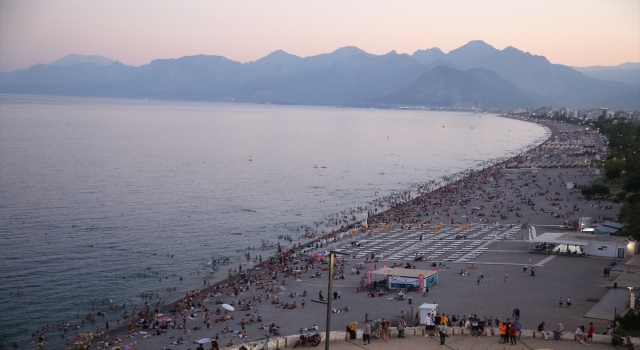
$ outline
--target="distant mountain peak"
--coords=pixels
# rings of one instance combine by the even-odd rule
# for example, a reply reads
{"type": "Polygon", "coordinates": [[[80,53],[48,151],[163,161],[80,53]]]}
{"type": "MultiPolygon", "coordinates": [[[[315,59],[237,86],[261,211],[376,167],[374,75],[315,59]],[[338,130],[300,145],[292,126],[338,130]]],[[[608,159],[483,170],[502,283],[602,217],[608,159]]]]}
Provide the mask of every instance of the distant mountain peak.
{"type": "Polygon", "coordinates": [[[470,55],[478,57],[488,57],[493,53],[499,50],[481,40],[473,40],[462,46],[449,52],[449,55],[463,54],[468,56],[470,55]]]}
{"type": "Polygon", "coordinates": [[[366,52],[355,46],[346,46],[337,49],[332,52],[333,54],[348,55],[358,54],[362,53],[366,53],[366,52]]]}
{"type": "Polygon", "coordinates": [[[98,55],[81,55],[72,53],[64,57],[54,61],[50,63],[50,65],[64,67],[74,65],[76,64],[89,63],[106,66],[111,64],[115,61],[106,57],[98,55]]]}

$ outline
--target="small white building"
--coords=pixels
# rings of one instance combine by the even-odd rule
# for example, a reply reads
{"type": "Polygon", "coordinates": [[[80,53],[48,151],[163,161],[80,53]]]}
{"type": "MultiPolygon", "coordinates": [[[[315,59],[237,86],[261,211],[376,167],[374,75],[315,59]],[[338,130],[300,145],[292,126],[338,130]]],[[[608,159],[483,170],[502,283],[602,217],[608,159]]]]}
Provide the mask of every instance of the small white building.
{"type": "Polygon", "coordinates": [[[530,241],[530,252],[539,252],[553,254],[575,256],[594,256],[621,259],[635,255],[638,251],[640,247],[637,241],[621,236],[603,236],[591,234],[571,232],[549,232],[538,236],[530,241]]]}
{"type": "Polygon", "coordinates": [[[398,268],[393,268],[385,267],[371,272],[373,274],[386,276],[387,280],[387,287],[390,289],[403,289],[409,291],[423,290],[425,288],[430,288],[438,283],[438,275],[437,270],[429,270],[398,268]]]}
{"type": "Polygon", "coordinates": [[[423,304],[419,306],[419,318],[420,324],[426,324],[426,320],[429,313],[433,315],[437,313],[437,310],[438,304],[433,304],[423,303],[423,304]]]}

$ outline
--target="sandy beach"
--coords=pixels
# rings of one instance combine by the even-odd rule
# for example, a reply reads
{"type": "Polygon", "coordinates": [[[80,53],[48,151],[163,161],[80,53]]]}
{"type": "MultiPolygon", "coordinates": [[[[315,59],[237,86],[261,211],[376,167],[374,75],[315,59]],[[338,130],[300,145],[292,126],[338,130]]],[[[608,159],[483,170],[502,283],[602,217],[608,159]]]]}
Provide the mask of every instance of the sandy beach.
{"type": "MultiPolygon", "coordinates": [[[[410,327],[416,324],[414,316],[419,305],[425,302],[439,304],[438,312],[460,316],[476,314],[480,317],[507,319],[515,308],[520,308],[522,328],[533,329],[544,320],[549,326],[562,322],[569,331],[593,321],[598,332],[602,332],[606,321],[584,318],[585,314],[609,291],[609,283],[629,267],[619,262],[608,277],[603,277],[602,270],[611,263],[611,259],[563,256],[529,253],[528,228],[533,225],[539,233],[562,230],[583,216],[593,217],[594,222],[615,221],[619,208],[616,203],[583,199],[579,189],[567,189],[566,182],[573,182],[577,188],[588,185],[599,176],[590,165],[595,156],[582,150],[596,148],[603,159],[602,149],[606,142],[599,134],[589,133],[572,125],[548,123],[553,135],[540,146],[480,171],[469,171],[462,178],[448,184],[436,183],[426,186],[419,196],[400,202],[392,208],[369,217],[367,228],[356,227],[318,237],[312,242],[294,245],[252,267],[220,265],[218,275],[229,269],[230,278],[211,286],[196,290],[173,302],[157,306],[149,296],[149,306],[127,311],[119,326],[111,324],[109,330],[97,320],[92,343],[94,348],[104,348],[104,332],[110,340],[121,340],[107,345],[108,350],[127,344],[136,349],[197,349],[199,339],[217,338],[220,348],[266,338],[269,324],[277,326],[280,335],[296,335],[301,328],[318,326],[318,332],[325,332],[326,304],[317,302],[320,293],[327,299],[328,274],[325,253],[329,250],[344,252],[338,260],[337,269],[345,278],[334,280],[333,288],[338,294],[332,305],[338,311],[332,315],[331,330],[343,331],[349,322],[363,323],[366,312],[371,319],[387,318],[394,327],[403,314],[410,327]],[[395,301],[396,291],[389,291],[385,296],[370,298],[358,287],[365,282],[365,270],[409,263],[419,269],[431,269],[434,262],[438,265],[439,282],[427,294],[412,292],[406,294],[413,300],[395,301]],[[572,307],[558,307],[558,297],[574,299],[572,307]],[[523,272],[525,266],[536,269],[535,277],[523,272]],[[224,311],[222,303],[231,305],[235,311],[224,311]],[[476,283],[482,273],[482,283],[476,283]]],[[[403,340],[391,339],[389,346],[403,340]]]]}

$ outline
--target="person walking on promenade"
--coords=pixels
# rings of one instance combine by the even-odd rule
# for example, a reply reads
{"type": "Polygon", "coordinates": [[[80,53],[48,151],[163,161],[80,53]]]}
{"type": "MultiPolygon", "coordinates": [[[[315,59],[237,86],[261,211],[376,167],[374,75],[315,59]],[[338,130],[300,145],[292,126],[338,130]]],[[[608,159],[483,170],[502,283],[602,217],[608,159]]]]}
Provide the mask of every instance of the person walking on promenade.
{"type": "Polygon", "coordinates": [[[365,345],[370,344],[371,336],[371,327],[369,324],[368,320],[363,323],[363,345],[365,345]]]}
{"type": "Polygon", "coordinates": [[[444,345],[445,344],[445,340],[447,336],[446,332],[447,330],[447,326],[443,324],[441,324],[437,326],[438,332],[439,330],[440,340],[440,345],[444,345]]]}
{"type": "Polygon", "coordinates": [[[563,305],[563,299],[561,296],[559,299],[559,307],[561,308],[563,305]]]}
{"type": "Polygon", "coordinates": [[[535,267],[531,267],[531,271],[530,276],[535,277],[535,267]]]}
{"type": "Polygon", "coordinates": [[[572,303],[571,297],[567,297],[566,302],[566,308],[570,308],[572,303]]]}

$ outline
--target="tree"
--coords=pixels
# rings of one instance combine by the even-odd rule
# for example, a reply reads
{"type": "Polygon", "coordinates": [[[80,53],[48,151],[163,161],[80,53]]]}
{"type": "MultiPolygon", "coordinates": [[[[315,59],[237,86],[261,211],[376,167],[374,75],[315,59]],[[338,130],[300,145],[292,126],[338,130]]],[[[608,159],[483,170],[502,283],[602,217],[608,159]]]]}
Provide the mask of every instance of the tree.
{"type": "Polygon", "coordinates": [[[623,189],[628,192],[640,192],[640,175],[632,175],[627,177],[623,186],[623,189]]]}
{"type": "Polygon", "coordinates": [[[625,167],[625,163],[623,160],[615,159],[611,159],[604,162],[605,176],[610,179],[616,179],[621,178],[625,167]]]}
{"type": "Polygon", "coordinates": [[[590,198],[594,196],[598,196],[603,197],[608,196],[610,193],[610,189],[606,185],[598,184],[594,184],[589,187],[582,189],[581,192],[586,198],[590,198]]]}
{"type": "Polygon", "coordinates": [[[625,204],[621,207],[619,216],[618,218],[619,222],[626,224],[623,234],[626,236],[630,236],[637,240],[640,240],[640,192],[630,196],[627,196],[625,204]]]}
{"type": "Polygon", "coordinates": [[[637,305],[634,309],[630,309],[624,316],[616,315],[616,319],[618,326],[615,333],[621,336],[629,335],[633,337],[637,337],[640,336],[640,305],[637,305]]]}

